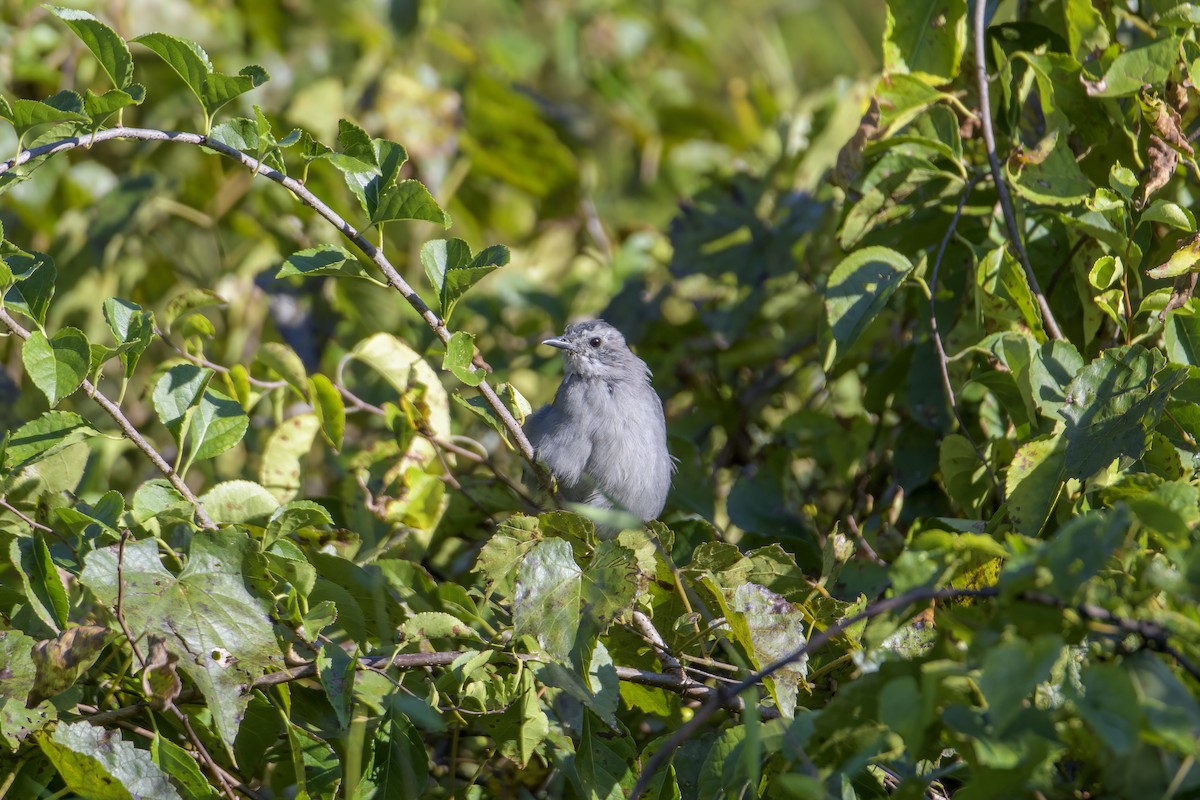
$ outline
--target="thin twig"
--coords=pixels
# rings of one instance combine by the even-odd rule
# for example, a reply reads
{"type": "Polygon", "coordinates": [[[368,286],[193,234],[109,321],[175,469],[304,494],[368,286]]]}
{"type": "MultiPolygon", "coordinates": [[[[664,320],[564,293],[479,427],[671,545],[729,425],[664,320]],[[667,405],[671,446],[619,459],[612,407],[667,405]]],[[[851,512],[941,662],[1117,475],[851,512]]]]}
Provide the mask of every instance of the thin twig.
{"type": "Polygon", "coordinates": [[[1200,682],[1200,668],[1169,642],[1171,631],[1159,624],[1148,620],[1139,620],[1119,616],[1099,606],[1088,604],[1073,606],[1052,595],[1042,592],[1028,591],[1020,594],[1021,600],[1055,608],[1073,611],[1085,620],[1110,625],[1118,629],[1122,635],[1135,635],[1141,639],[1145,648],[1166,654],[1173,658],[1179,666],[1196,680],[1200,682]]]}
{"type": "MultiPolygon", "coordinates": [[[[34,529],[53,536],[58,542],[70,550],[77,563],[83,563],[78,551],[73,543],[60,533],[52,528],[37,522],[10,503],[5,496],[0,495],[0,506],[15,515],[34,529]]],[[[0,798],[4,797],[0,793],[0,798]]]]}
{"type": "MultiPolygon", "coordinates": [[[[117,423],[124,435],[134,443],[150,460],[172,485],[195,509],[196,515],[202,527],[206,529],[216,529],[216,525],[200,503],[198,498],[176,472],[138,431],[123,413],[119,406],[103,394],[86,378],[81,385],[85,393],[98,404],[117,423]]],[[[28,339],[30,333],[11,316],[6,309],[0,308],[0,320],[14,333],[23,340],[28,339]]],[[[12,165],[11,161],[0,165],[0,175],[12,165]]],[[[25,151],[23,156],[32,151],[25,151]]]]}
{"type": "MultiPolygon", "coordinates": [[[[168,338],[162,330],[155,326],[155,333],[184,359],[195,364],[226,375],[231,372],[231,368],[215,363],[203,357],[191,353],[168,338]]],[[[255,378],[247,373],[247,382],[254,386],[266,390],[284,388],[290,385],[285,381],[269,381],[255,378]]]]}
{"type": "Polygon", "coordinates": [[[221,787],[223,791],[230,800],[238,800],[232,787],[226,778],[227,773],[217,765],[215,761],[193,729],[189,717],[173,705],[169,707],[174,713],[199,756],[201,761],[206,765],[221,787]]]}
{"type": "MultiPolygon", "coordinates": [[[[424,302],[379,249],[299,181],[224,143],[199,134],[152,129],[123,127],[103,130],[87,136],[64,139],[21,152],[15,158],[0,163],[0,175],[32,159],[112,140],[136,140],[180,143],[207,148],[242,164],[256,176],[262,176],[285,187],[299,200],[329,222],[375,264],[392,287],[400,293],[443,343],[449,343],[451,333],[444,321],[424,302]]],[[[545,473],[536,463],[535,451],[520,425],[490,384],[486,380],[476,387],[507,430],[519,451],[540,477],[545,473]]]]}
{"type": "Polygon", "coordinates": [[[124,615],[124,594],[123,561],[126,541],[130,536],[129,530],[121,530],[118,546],[118,556],[116,568],[117,576],[117,594],[115,612],[118,623],[131,647],[140,667],[144,670],[146,666],[146,661],[141,652],[133,635],[126,622],[124,615]]]}
{"type": "Polygon", "coordinates": [[[633,611],[632,616],[633,625],[640,634],[653,648],[658,659],[666,673],[674,676],[681,681],[686,680],[686,674],[680,662],[667,646],[651,620],[642,611],[633,611]]]}
{"type": "MultiPolygon", "coordinates": [[[[262,796],[234,775],[216,765],[227,781],[240,792],[253,800],[262,800],[262,796]]],[[[153,740],[160,735],[148,729],[122,719],[114,719],[112,724],[132,732],[149,740],[153,740]]],[[[90,724],[99,725],[98,721],[105,712],[100,712],[97,707],[79,703],[76,707],[78,711],[88,715],[86,719],[90,724]]],[[[184,749],[195,761],[203,761],[197,752],[184,749]]]]}
{"type": "Polygon", "coordinates": [[[789,654],[737,683],[717,689],[695,713],[692,719],[677,729],[655,752],[647,761],[630,797],[634,800],[642,796],[654,775],[683,743],[695,735],[724,704],[725,697],[739,695],[790,664],[822,647],[850,627],[866,620],[907,607],[914,603],[934,599],[950,599],[969,596],[973,597],[994,596],[999,592],[996,588],[974,589],[935,589],[922,587],[892,598],[885,599],[868,607],[858,614],[844,619],[817,633],[789,654]]]}
{"type": "Polygon", "coordinates": [[[34,529],[47,533],[56,534],[54,530],[49,527],[37,522],[9,503],[6,497],[0,495],[0,506],[12,513],[34,529]]]}
{"type": "Polygon", "coordinates": [[[1022,240],[1014,209],[1005,179],[998,160],[990,111],[990,102],[984,45],[986,2],[977,2],[975,6],[974,25],[974,38],[976,69],[980,108],[981,125],[991,170],[1011,243],[1025,272],[1031,291],[1039,307],[1047,332],[1053,339],[1060,340],[1064,338],[1038,282],[1022,240]]]}
{"type": "Polygon", "coordinates": [[[967,439],[980,462],[986,470],[1000,504],[1005,503],[1005,493],[983,452],[969,432],[958,408],[948,369],[948,359],[940,333],[936,315],[936,298],[939,272],[948,245],[954,234],[966,203],[980,176],[976,176],[968,182],[963,192],[949,226],[940,243],[934,262],[930,279],[929,316],[932,335],[937,353],[939,370],[944,391],[961,433],[967,439]]]}

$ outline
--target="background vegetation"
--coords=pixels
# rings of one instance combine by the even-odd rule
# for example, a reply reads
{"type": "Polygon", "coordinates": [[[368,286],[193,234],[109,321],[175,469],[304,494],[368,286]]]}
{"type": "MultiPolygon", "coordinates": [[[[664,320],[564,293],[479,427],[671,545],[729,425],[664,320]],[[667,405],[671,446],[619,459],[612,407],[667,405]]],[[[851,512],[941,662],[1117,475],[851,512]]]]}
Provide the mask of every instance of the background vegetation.
{"type": "Polygon", "coordinates": [[[1191,796],[1200,792],[1197,431],[1195,159],[1191,149],[1200,13],[1189,3],[1000,2],[978,10],[989,26],[981,49],[971,43],[976,9],[963,1],[395,3],[103,3],[83,14],[14,1],[0,6],[0,159],[3,309],[0,510],[0,797],[167,797],[796,797],[1191,796]],[[550,399],[562,367],[536,343],[578,316],[603,316],[623,330],[655,372],[679,469],[664,520],[605,541],[587,519],[538,494],[509,415],[550,399]]]}

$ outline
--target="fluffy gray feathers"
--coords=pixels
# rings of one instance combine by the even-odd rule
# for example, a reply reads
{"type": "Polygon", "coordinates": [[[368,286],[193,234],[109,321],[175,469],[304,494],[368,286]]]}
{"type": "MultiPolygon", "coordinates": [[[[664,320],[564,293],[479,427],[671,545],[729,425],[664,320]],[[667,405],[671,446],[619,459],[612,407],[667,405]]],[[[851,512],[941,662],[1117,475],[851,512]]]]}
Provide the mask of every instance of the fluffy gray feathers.
{"type": "Polygon", "coordinates": [[[564,377],[552,404],[540,408],[526,420],[525,431],[540,458],[554,475],[563,498],[600,508],[621,508],[649,521],[661,513],[670,487],[673,463],[668,451],[662,403],[650,383],[651,372],[645,363],[629,350],[621,333],[601,319],[568,325],[563,335],[543,342],[564,351],[564,377]]]}

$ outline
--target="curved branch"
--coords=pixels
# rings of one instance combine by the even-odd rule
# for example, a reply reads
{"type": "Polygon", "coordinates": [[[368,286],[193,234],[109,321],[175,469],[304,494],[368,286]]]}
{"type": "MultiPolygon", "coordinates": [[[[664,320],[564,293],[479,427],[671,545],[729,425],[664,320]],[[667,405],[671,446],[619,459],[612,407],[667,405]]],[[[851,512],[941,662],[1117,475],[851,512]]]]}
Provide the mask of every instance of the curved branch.
{"type": "Polygon", "coordinates": [[[930,279],[929,298],[929,316],[932,336],[937,353],[939,370],[944,392],[963,436],[967,439],[980,462],[986,470],[1000,504],[1005,503],[1005,492],[982,450],[968,431],[958,407],[948,369],[948,358],[940,332],[936,314],[936,295],[939,272],[948,245],[955,232],[967,200],[981,176],[975,176],[967,184],[961,196],[949,226],[939,246],[934,262],[930,279]]]}
{"type": "MultiPolygon", "coordinates": [[[[0,175],[33,159],[113,140],[134,140],[182,143],[209,149],[240,163],[257,176],[262,176],[287,188],[299,200],[329,222],[377,266],[392,287],[400,293],[443,343],[447,343],[452,335],[444,321],[437,316],[405,280],[380,250],[325,203],[308,190],[303,183],[232,147],[199,134],[152,129],[123,127],[103,130],[86,136],[68,138],[23,151],[14,158],[0,163],[0,175]]],[[[524,458],[537,470],[534,450],[520,425],[488,382],[484,381],[476,388],[504,425],[524,458]]]]}
{"type": "Polygon", "coordinates": [[[1064,338],[1038,282],[1022,240],[1014,209],[997,155],[990,111],[990,99],[984,49],[984,29],[987,3],[978,1],[975,5],[974,24],[974,43],[977,81],[980,104],[980,120],[990,166],[1011,243],[1016,252],[1042,316],[1044,325],[1052,339],[1060,340],[1064,338]]]}
{"type": "MultiPolygon", "coordinates": [[[[126,438],[130,439],[150,460],[172,485],[196,510],[196,515],[202,527],[206,529],[216,529],[217,526],[202,506],[198,498],[182,479],[157,451],[137,430],[124,414],[118,405],[103,394],[86,378],[81,385],[86,394],[98,404],[118,425],[126,438]]],[[[0,308],[0,320],[15,334],[23,340],[27,339],[31,333],[13,319],[6,309],[0,308]]]]}
{"type": "MultiPolygon", "coordinates": [[[[852,626],[885,614],[906,608],[917,602],[949,600],[967,598],[994,598],[1000,595],[1000,586],[992,586],[976,589],[938,589],[923,587],[880,601],[820,632],[792,652],[739,682],[714,690],[709,698],[690,721],[675,731],[647,761],[630,797],[634,800],[642,796],[653,776],[682,744],[689,739],[722,707],[727,695],[738,695],[788,665],[820,648],[852,626]]],[[[1074,605],[1045,592],[1027,591],[1016,595],[1016,600],[1076,613],[1083,620],[1103,623],[1114,627],[1123,635],[1133,635],[1142,639],[1142,648],[1163,653],[1174,659],[1181,669],[1200,682],[1200,668],[1169,642],[1171,631],[1155,622],[1122,617],[1098,606],[1087,604],[1074,605]]]]}
{"type": "Polygon", "coordinates": [[[922,587],[892,598],[888,598],[868,607],[858,614],[841,620],[816,634],[792,652],[739,682],[716,690],[696,712],[693,718],[674,732],[647,761],[630,797],[634,800],[642,796],[654,775],[673,754],[676,749],[698,732],[723,705],[726,697],[739,695],[786,666],[820,648],[852,626],[881,615],[905,608],[916,602],[971,597],[989,597],[998,595],[998,588],[972,589],[937,589],[922,587]]]}

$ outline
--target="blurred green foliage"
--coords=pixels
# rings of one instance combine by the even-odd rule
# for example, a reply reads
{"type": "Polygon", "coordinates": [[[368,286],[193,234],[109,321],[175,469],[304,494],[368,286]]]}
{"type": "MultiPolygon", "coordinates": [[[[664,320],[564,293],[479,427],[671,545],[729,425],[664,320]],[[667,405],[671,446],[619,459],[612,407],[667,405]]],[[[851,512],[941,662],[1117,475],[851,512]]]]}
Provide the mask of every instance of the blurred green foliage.
{"type": "Polygon", "coordinates": [[[9,0],[0,15],[0,159],[76,134],[81,146],[0,173],[4,312],[31,332],[0,341],[0,552],[0,796],[94,795],[98,781],[145,796],[472,797],[628,797],[639,777],[654,797],[1189,796],[1198,790],[1197,443],[1194,162],[1188,142],[1200,65],[1193,5],[1171,1],[1095,6],[1086,0],[1003,1],[989,8],[985,54],[1002,176],[1017,199],[1013,243],[984,147],[966,0],[654,2],[105,2],[86,15],[9,0]],[[536,343],[572,319],[597,315],[617,325],[654,370],[679,468],[664,519],[610,538],[523,482],[512,436],[476,389],[486,379],[517,416],[552,396],[561,363],[536,343]],[[451,328],[442,338],[324,218],[217,149],[281,170],[364,233],[451,328]],[[712,688],[754,674],[830,630],[838,634],[743,693],[747,714],[712,688]],[[119,125],[209,134],[208,147],[120,140],[119,125]],[[643,770],[696,709],[704,724],[656,774],[643,770]],[[920,612],[922,600],[970,595],[920,612]]]}

